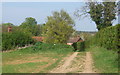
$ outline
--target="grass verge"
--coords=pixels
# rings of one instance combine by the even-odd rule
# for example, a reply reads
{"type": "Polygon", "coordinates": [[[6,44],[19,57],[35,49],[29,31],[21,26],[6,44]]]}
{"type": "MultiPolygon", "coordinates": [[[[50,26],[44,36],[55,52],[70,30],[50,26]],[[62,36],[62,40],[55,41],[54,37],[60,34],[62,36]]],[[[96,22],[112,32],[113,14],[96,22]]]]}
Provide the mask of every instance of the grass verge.
{"type": "Polygon", "coordinates": [[[95,68],[99,71],[97,72],[104,73],[118,73],[118,54],[111,50],[111,51],[101,47],[95,46],[91,46],[88,50],[91,52],[94,60],[94,64],[95,68]]]}

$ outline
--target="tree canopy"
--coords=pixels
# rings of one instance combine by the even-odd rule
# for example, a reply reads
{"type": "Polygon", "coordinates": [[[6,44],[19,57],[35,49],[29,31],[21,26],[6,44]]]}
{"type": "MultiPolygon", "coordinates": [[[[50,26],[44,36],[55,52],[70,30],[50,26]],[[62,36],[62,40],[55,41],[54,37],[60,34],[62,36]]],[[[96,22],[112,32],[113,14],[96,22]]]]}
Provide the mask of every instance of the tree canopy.
{"type": "Polygon", "coordinates": [[[43,36],[45,37],[44,42],[51,43],[66,43],[68,38],[69,38],[74,30],[73,28],[74,24],[74,22],[67,12],[66,12],[63,10],[62,10],[59,12],[55,11],[53,14],[53,16],[49,16],[47,17],[47,21],[43,28],[43,36]]]}
{"type": "Polygon", "coordinates": [[[23,29],[31,33],[32,35],[37,36],[41,34],[41,30],[40,27],[42,26],[38,25],[37,26],[37,22],[35,18],[30,17],[26,18],[24,22],[20,25],[21,28],[25,28],[23,29]]]}
{"type": "Polygon", "coordinates": [[[116,3],[114,2],[88,2],[87,1],[86,6],[83,7],[82,12],[84,13],[80,14],[82,13],[78,13],[81,11],[78,11],[79,9],[77,11],[75,14],[76,14],[76,16],[80,17],[84,15],[84,16],[89,15],[90,15],[91,20],[95,22],[98,30],[103,29],[101,28],[105,28],[109,26],[112,26],[112,23],[115,18],[116,20],[116,3]]]}

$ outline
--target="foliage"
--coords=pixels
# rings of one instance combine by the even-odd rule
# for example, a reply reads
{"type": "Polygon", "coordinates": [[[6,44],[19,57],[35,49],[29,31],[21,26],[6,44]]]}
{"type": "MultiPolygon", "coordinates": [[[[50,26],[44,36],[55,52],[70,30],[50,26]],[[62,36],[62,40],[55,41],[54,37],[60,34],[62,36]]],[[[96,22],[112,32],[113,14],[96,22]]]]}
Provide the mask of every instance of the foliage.
{"type": "Polygon", "coordinates": [[[92,37],[93,34],[89,33],[82,33],[81,31],[80,36],[83,40],[87,40],[91,37],[92,37]]]}
{"type": "Polygon", "coordinates": [[[58,52],[60,51],[61,52],[64,51],[64,50],[69,49],[72,51],[73,47],[65,44],[52,44],[52,43],[42,43],[42,42],[38,42],[32,48],[34,51],[46,51],[49,50],[49,51],[54,51],[54,50],[57,51],[58,50],[58,52]],[[60,50],[61,50],[61,51],[60,50]]]}
{"type": "Polygon", "coordinates": [[[74,31],[73,28],[74,23],[72,19],[71,18],[68,13],[63,10],[59,11],[61,12],[54,12],[53,15],[54,16],[50,16],[46,19],[48,19],[47,23],[44,25],[43,30],[43,36],[45,37],[44,42],[49,43],[66,43],[66,42],[69,37],[69,35],[70,37],[73,31],[74,31]]]}
{"type": "Polygon", "coordinates": [[[118,24],[118,25],[105,28],[101,30],[97,33],[96,34],[96,35],[89,40],[87,41],[86,42],[87,45],[95,44],[96,45],[101,46],[110,50],[113,49],[114,49],[115,52],[117,50],[118,52],[120,45],[119,40],[120,40],[119,36],[120,38],[120,24],[118,24]]]}
{"type": "Polygon", "coordinates": [[[115,18],[116,20],[116,6],[117,6],[115,2],[88,2],[87,1],[86,6],[83,7],[82,11],[83,13],[82,14],[78,12],[80,12],[78,9],[77,12],[75,13],[76,15],[76,16],[80,17],[84,15],[86,16],[90,15],[90,16],[93,22],[94,21],[95,22],[98,30],[102,30],[100,29],[105,28],[109,26],[112,26],[112,22],[115,18]]]}
{"type": "Polygon", "coordinates": [[[25,20],[21,25],[21,26],[25,27],[29,25],[31,26],[32,25],[36,25],[37,23],[37,22],[34,18],[30,17],[26,18],[25,20]]]}
{"type": "Polygon", "coordinates": [[[105,48],[93,45],[94,46],[90,46],[90,48],[86,49],[92,53],[94,61],[94,65],[96,69],[97,67],[97,72],[102,73],[118,73],[118,54],[113,51],[109,51],[105,48]]]}
{"type": "Polygon", "coordinates": [[[77,47],[79,51],[84,51],[85,49],[85,45],[84,41],[82,42],[77,42],[77,47]]]}
{"type": "Polygon", "coordinates": [[[100,23],[101,25],[102,19],[102,12],[103,12],[102,8],[103,8],[102,4],[97,4],[96,6],[96,3],[92,2],[90,4],[89,2],[89,7],[90,11],[89,12],[91,18],[96,24],[97,25],[97,29],[100,30],[101,26],[100,23]]]}
{"type": "Polygon", "coordinates": [[[11,23],[4,23],[1,25],[6,26],[15,26],[11,23]]]}
{"type": "Polygon", "coordinates": [[[2,49],[3,51],[6,50],[14,49],[16,47],[21,47],[29,44],[33,44],[34,42],[34,41],[29,34],[27,34],[23,32],[17,31],[17,32],[3,33],[2,36],[2,49]]]}
{"type": "Polygon", "coordinates": [[[78,48],[77,47],[77,43],[73,43],[72,45],[74,49],[75,52],[78,48]]]}
{"type": "Polygon", "coordinates": [[[20,27],[29,32],[33,35],[36,36],[41,35],[41,26],[39,25],[37,25],[37,21],[33,18],[31,17],[27,17],[29,18],[26,18],[24,22],[20,25],[20,27]]]}
{"type": "Polygon", "coordinates": [[[79,51],[84,51],[85,49],[85,42],[83,41],[81,42],[77,42],[72,44],[72,45],[74,49],[75,52],[76,50],[79,51]]]}

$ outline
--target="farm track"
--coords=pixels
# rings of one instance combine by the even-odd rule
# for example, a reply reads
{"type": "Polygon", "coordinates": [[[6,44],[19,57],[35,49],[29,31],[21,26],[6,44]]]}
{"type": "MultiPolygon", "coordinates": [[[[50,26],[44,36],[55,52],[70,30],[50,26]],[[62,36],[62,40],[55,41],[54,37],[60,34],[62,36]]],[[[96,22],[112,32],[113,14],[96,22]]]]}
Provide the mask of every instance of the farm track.
{"type": "Polygon", "coordinates": [[[93,70],[93,62],[92,57],[90,52],[86,52],[85,55],[86,56],[82,56],[81,57],[80,52],[74,52],[73,54],[68,57],[64,59],[65,60],[61,62],[64,63],[59,65],[51,71],[49,72],[52,73],[95,73],[93,70]],[[80,59],[75,59],[78,58],[80,59]],[[73,63],[74,62],[76,63],[73,63]]]}
{"type": "Polygon", "coordinates": [[[86,52],[86,58],[84,70],[82,73],[95,73],[93,70],[93,64],[92,66],[93,62],[92,57],[90,52],[86,52]]]}
{"type": "Polygon", "coordinates": [[[52,72],[51,70],[51,73],[66,73],[67,69],[66,71],[66,68],[71,65],[72,60],[77,56],[78,52],[74,52],[72,55],[65,60],[64,64],[56,69],[55,68],[52,72]]]}

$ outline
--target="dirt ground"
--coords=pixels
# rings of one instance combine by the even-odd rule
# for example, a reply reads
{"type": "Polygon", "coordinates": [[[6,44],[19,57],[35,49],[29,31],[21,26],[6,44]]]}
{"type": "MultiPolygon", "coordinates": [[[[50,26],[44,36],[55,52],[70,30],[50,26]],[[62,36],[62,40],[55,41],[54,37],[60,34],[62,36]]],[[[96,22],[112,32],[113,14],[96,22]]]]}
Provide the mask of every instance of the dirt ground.
{"type": "Polygon", "coordinates": [[[95,71],[93,71],[93,62],[92,57],[90,52],[86,52],[85,55],[81,55],[83,54],[80,52],[74,52],[73,54],[68,57],[64,59],[63,58],[63,62],[62,60],[59,65],[57,67],[50,71],[50,73],[95,73],[95,71]]]}

